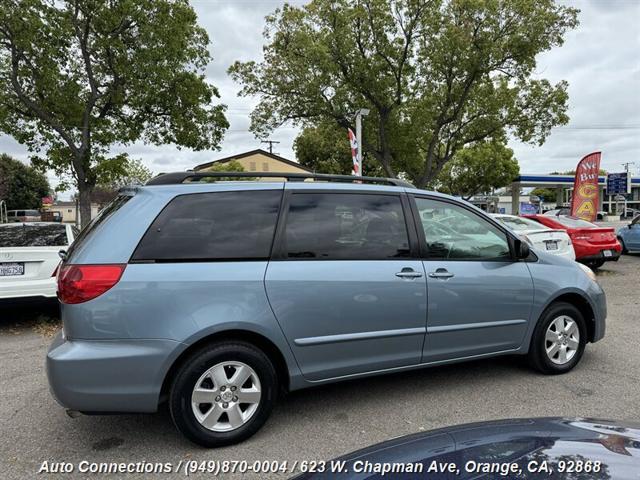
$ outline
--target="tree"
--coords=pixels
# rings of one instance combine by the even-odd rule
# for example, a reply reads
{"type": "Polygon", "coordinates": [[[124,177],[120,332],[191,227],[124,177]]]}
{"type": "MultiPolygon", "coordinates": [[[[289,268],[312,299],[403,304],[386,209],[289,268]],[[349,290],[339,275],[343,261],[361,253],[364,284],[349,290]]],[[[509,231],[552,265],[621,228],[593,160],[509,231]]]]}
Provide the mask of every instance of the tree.
{"type": "Polygon", "coordinates": [[[126,155],[110,155],[110,146],[114,144],[128,145],[139,140],[156,144],[173,143],[198,150],[218,147],[227,124],[224,114],[225,106],[211,103],[219,95],[217,89],[205,81],[202,71],[210,59],[207,33],[197,25],[195,13],[186,0],[4,0],[0,7],[0,130],[12,136],[34,153],[32,162],[41,168],[51,168],[60,176],[71,175],[78,189],[82,226],[90,220],[90,199],[92,190],[101,182],[104,174],[119,168],[127,162],[126,155]]]}
{"type": "Polygon", "coordinates": [[[49,184],[44,174],[36,170],[32,167],[28,166],[6,154],[0,154],[0,200],[5,200],[6,204],[7,210],[26,209],[39,209],[42,205],[42,198],[50,194],[50,189],[49,184]]]}
{"type": "Polygon", "coordinates": [[[402,172],[420,188],[436,177],[446,163],[464,146],[487,139],[503,137],[507,131],[524,142],[542,144],[553,126],[567,123],[567,84],[564,80],[554,85],[544,78],[532,78],[536,65],[536,55],[562,44],[564,33],[577,25],[577,9],[556,4],[553,0],[526,1],[516,0],[314,0],[301,7],[286,5],[267,17],[263,61],[235,62],[228,71],[242,86],[240,95],[260,97],[252,116],[252,131],[263,136],[287,121],[303,126],[329,120],[343,128],[352,127],[354,111],[368,107],[372,112],[365,118],[363,149],[378,161],[388,177],[402,172]]]}
{"type": "Polygon", "coordinates": [[[100,176],[102,180],[100,184],[101,187],[116,191],[121,188],[131,185],[143,185],[153,177],[153,172],[143,164],[140,159],[125,159],[127,160],[116,167],[112,167],[108,169],[100,176]]]}
{"type": "Polygon", "coordinates": [[[132,185],[143,185],[154,176],[152,173],[139,159],[127,159],[116,166],[111,166],[100,175],[101,181],[93,190],[91,194],[91,202],[101,205],[105,205],[112,201],[118,194],[119,189],[132,185]]]}
{"type": "Polygon", "coordinates": [[[484,142],[459,150],[454,157],[442,170],[437,181],[440,190],[450,194],[459,196],[466,200],[479,193],[489,193],[495,189],[509,185],[519,175],[519,166],[517,161],[513,156],[513,151],[502,143],[496,141],[492,142],[484,142]]]}
{"type": "MultiPolygon", "coordinates": [[[[352,173],[353,162],[347,130],[331,122],[325,121],[315,125],[310,125],[304,128],[296,138],[293,145],[297,160],[302,165],[319,173],[341,174],[348,175],[352,173]]],[[[370,156],[365,155],[363,162],[363,175],[372,176],[382,176],[384,173],[379,163],[371,160],[370,156]]]]}
{"type": "MultiPolygon", "coordinates": [[[[225,162],[215,163],[209,167],[202,171],[203,173],[210,172],[245,172],[244,168],[241,163],[236,160],[230,160],[232,161],[225,162]]],[[[218,181],[231,181],[238,180],[238,177],[211,177],[203,179],[204,182],[210,183],[218,181]]],[[[247,181],[251,180],[255,180],[255,177],[244,177],[243,180],[247,181]]]]}

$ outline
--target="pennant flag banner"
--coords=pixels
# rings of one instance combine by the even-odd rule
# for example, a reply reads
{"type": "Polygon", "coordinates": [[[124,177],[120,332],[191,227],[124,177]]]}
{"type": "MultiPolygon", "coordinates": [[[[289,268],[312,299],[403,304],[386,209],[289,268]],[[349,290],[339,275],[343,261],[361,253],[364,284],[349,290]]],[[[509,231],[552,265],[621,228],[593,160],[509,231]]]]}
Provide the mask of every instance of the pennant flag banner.
{"type": "Polygon", "coordinates": [[[584,157],[579,163],[577,167],[574,182],[574,189],[571,204],[571,215],[591,222],[595,220],[597,216],[597,212],[599,191],[598,184],[601,156],[601,152],[594,152],[584,157]]]}
{"type": "Polygon", "coordinates": [[[357,176],[361,176],[360,166],[358,160],[358,146],[357,139],[353,131],[349,127],[348,132],[348,136],[350,144],[353,164],[352,171],[352,175],[357,176]]]}

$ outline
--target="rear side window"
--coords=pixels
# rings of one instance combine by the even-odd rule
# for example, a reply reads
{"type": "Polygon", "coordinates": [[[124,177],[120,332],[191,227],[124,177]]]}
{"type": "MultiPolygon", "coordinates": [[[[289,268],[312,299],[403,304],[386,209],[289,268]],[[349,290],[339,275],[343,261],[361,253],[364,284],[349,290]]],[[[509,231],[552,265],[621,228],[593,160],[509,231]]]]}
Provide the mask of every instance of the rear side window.
{"type": "Polygon", "coordinates": [[[182,195],[173,199],[153,222],[143,237],[132,258],[133,261],[197,261],[269,259],[282,195],[281,189],[260,191],[218,192],[182,195]]]}
{"type": "Polygon", "coordinates": [[[71,259],[72,252],[76,249],[88,239],[92,231],[99,225],[109,218],[131,199],[131,195],[119,195],[114,200],[101,210],[98,214],[85,228],[81,230],[79,234],[75,235],[74,241],[67,251],[67,259],[71,259]]]}
{"type": "Polygon", "coordinates": [[[410,257],[410,252],[406,225],[400,197],[391,195],[359,194],[292,194],[285,229],[285,245],[287,259],[361,260],[377,260],[410,257]]]}
{"type": "Polygon", "coordinates": [[[34,225],[24,224],[16,227],[8,227],[0,228],[0,248],[7,247],[26,247],[49,246],[65,246],[68,244],[65,225],[34,225]]]}

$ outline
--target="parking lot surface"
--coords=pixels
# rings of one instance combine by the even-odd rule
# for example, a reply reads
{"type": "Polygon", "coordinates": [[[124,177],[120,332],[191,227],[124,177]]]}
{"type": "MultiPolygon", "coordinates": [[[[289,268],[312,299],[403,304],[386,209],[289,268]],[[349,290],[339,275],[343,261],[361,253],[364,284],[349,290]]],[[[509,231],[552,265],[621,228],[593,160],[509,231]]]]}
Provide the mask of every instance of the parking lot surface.
{"type": "MultiPolygon", "coordinates": [[[[588,347],[582,361],[571,373],[561,376],[544,376],[534,372],[519,358],[505,357],[346,382],[293,393],[280,402],[266,425],[254,436],[243,444],[216,450],[207,450],[190,444],[176,431],[166,410],[152,415],[86,416],[70,419],[49,394],[44,366],[44,360],[57,307],[51,304],[5,306],[0,309],[0,423],[0,465],[3,479],[34,478],[44,462],[128,462],[170,462],[176,465],[187,460],[325,460],[392,437],[455,424],[494,419],[536,416],[586,416],[626,420],[640,418],[640,348],[640,255],[623,257],[619,262],[606,264],[597,275],[607,294],[609,312],[606,338],[588,347]]],[[[291,474],[249,475],[243,478],[284,478],[291,474]]],[[[68,477],[85,478],[92,476],[76,472],[68,477]]],[[[182,473],[158,475],[162,478],[180,477],[182,473]]],[[[211,474],[203,473],[192,476],[212,478],[211,474]]],[[[137,477],[120,474],[112,477],[137,477]]]]}

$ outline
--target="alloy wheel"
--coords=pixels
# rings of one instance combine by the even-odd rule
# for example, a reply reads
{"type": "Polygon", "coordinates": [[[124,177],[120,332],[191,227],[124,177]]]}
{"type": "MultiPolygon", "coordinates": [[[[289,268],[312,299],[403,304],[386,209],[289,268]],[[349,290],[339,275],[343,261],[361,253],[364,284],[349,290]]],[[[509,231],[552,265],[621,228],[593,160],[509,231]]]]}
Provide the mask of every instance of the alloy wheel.
{"type": "Polygon", "coordinates": [[[545,350],[548,357],[554,364],[563,365],[569,362],[577,353],[580,343],[580,332],[576,321],[567,315],[562,315],[555,318],[548,326],[545,337],[545,350]]]}
{"type": "Polygon", "coordinates": [[[234,430],[247,423],[257,410],[261,399],[261,385],[257,374],[251,367],[241,362],[228,361],[217,364],[203,373],[194,386],[191,398],[192,410],[196,419],[203,427],[215,432],[226,432],[234,430]]]}

